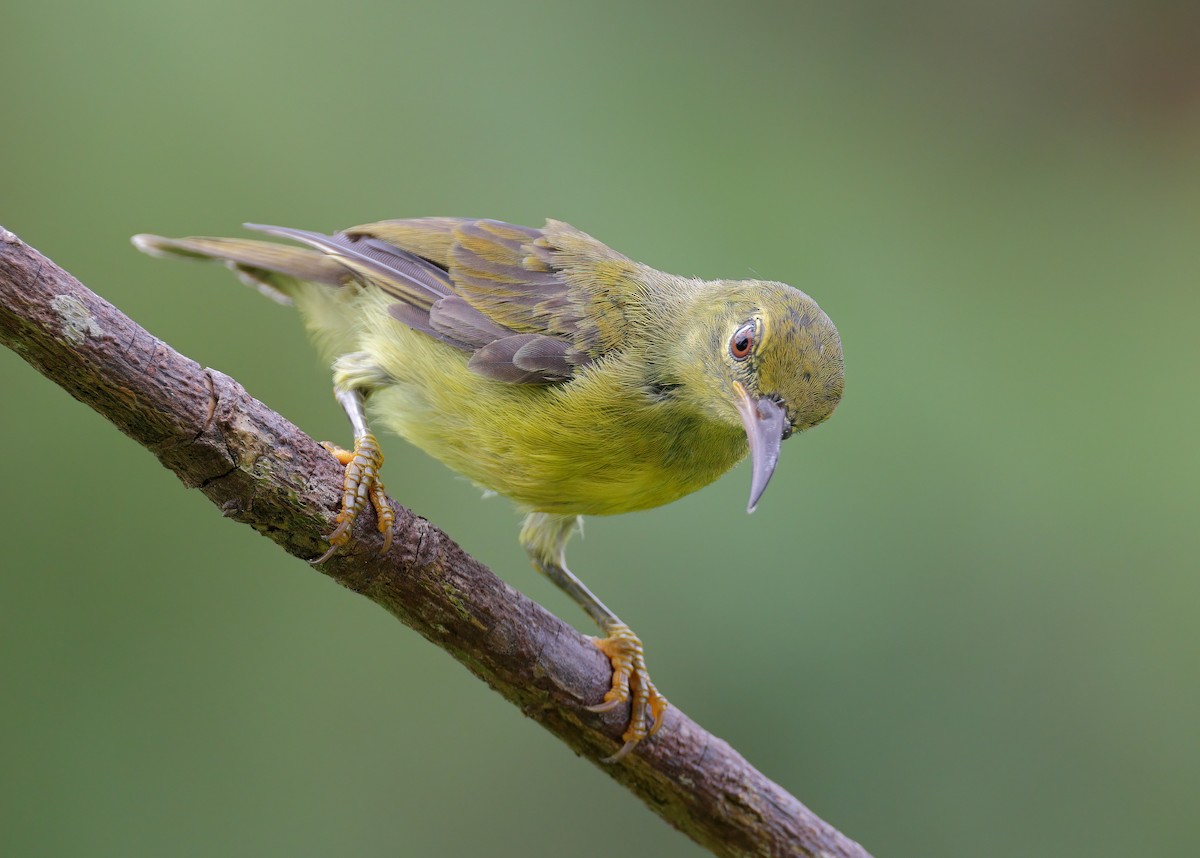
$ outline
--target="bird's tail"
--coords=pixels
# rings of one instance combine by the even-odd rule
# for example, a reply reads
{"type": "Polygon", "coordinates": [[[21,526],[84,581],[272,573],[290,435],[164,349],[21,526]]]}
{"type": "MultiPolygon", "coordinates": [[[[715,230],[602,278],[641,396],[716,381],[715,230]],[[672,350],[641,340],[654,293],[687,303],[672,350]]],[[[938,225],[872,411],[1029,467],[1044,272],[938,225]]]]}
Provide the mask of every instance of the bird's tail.
{"type": "Polygon", "coordinates": [[[130,239],[136,248],[152,256],[211,259],[223,262],[246,283],[281,303],[290,304],[298,291],[304,288],[305,284],[315,283],[336,287],[344,285],[352,279],[352,273],[344,266],[320,251],[268,242],[246,239],[199,237],[172,239],[150,234],[138,234],[130,239]]]}

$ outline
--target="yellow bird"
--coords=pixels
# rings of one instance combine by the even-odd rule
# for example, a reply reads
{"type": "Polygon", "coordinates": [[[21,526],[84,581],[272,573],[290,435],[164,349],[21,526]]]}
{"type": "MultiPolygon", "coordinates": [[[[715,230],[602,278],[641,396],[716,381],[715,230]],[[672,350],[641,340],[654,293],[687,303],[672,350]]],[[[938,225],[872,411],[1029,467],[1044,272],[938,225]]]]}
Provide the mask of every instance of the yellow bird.
{"type": "Polygon", "coordinates": [[[839,334],[828,316],[805,293],[779,282],[690,279],[664,273],[629,259],[566,223],[550,220],[539,230],[490,220],[424,218],[375,222],[330,235],[248,223],[246,228],[300,242],[304,247],[244,239],[133,237],[144,253],[220,259],[252,285],[298,308],[323,357],[332,362],[334,390],[354,429],[354,451],[329,448],[346,466],[342,511],[323,560],[351,539],[353,522],[370,501],[388,543],[393,519],[378,474],[383,458],[367,423],[366,405],[381,423],[484,488],[509,497],[527,514],[519,536],[535,567],[572,597],[604,630],[596,644],[613,662],[612,688],[592,711],[608,711],[631,701],[630,721],[614,763],[660,727],[668,704],[650,680],[640,639],[565,566],[565,545],[581,516],[623,513],[666,504],[708,484],[750,453],[752,470],[749,512],[755,508],[775,468],[782,440],[829,418],[843,394],[843,358],[839,334]]]}

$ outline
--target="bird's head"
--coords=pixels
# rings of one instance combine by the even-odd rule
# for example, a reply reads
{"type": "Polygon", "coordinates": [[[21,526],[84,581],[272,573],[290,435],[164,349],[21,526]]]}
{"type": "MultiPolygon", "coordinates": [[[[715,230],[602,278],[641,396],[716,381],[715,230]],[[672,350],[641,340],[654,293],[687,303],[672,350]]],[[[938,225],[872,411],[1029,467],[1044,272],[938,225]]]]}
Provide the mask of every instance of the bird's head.
{"type": "Polygon", "coordinates": [[[786,284],[761,281],[719,281],[710,283],[699,298],[698,313],[704,322],[692,332],[704,332],[685,347],[693,360],[699,352],[704,358],[693,365],[705,378],[693,387],[708,414],[745,430],[752,461],[752,482],[748,510],[753,512],[775,468],[782,441],[829,418],[843,394],[844,369],[840,337],[832,321],[809,296],[786,284]]]}

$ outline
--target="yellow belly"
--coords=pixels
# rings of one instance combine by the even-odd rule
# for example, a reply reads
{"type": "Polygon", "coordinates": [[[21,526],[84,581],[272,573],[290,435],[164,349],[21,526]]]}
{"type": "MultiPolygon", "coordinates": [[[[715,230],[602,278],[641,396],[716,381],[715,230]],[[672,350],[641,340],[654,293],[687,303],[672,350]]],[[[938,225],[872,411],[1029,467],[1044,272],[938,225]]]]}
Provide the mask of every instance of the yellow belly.
{"type": "Polygon", "coordinates": [[[401,380],[371,394],[371,411],[385,426],[479,485],[509,497],[525,509],[563,514],[615,514],[666,504],[713,481],[746,454],[745,438],[722,427],[708,427],[643,397],[615,398],[604,393],[605,385],[587,377],[552,387],[510,385],[483,379],[466,369],[464,360],[460,372],[438,373],[449,386],[435,388],[426,378],[419,384],[401,380]]]}

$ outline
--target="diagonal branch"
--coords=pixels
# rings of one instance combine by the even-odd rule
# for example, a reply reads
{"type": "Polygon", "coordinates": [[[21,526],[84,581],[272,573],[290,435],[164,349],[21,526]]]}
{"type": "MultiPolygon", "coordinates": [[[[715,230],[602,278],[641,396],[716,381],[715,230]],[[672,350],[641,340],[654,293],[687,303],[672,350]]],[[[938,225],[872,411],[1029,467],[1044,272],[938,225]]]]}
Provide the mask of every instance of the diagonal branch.
{"type": "MultiPolygon", "coordinates": [[[[249,525],[298,558],[320,555],[339,503],[340,467],[313,439],[248,394],[236,381],[173,350],[0,226],[0,342],[149,450],[188,487],[200,490],[226,516],[249,525]]],[[[611,678],[607,659],[578,632],[500,580],[433,525],[393,502],[396,513],[394,545],[386,555],[378,554],[382,537],[368,526],[352,548],[331,558],[319,571],[372,600],[443,649],[575,751],[595,761],[617,748],[626,713],[589,714],[582,707],[602,697],[611,678]]],[[[717,855],[869,857],[866,852],[744,761],[733,749],[673,707],[661,732],[620,765],[600,767],[675,827],[717,855]]]]}

